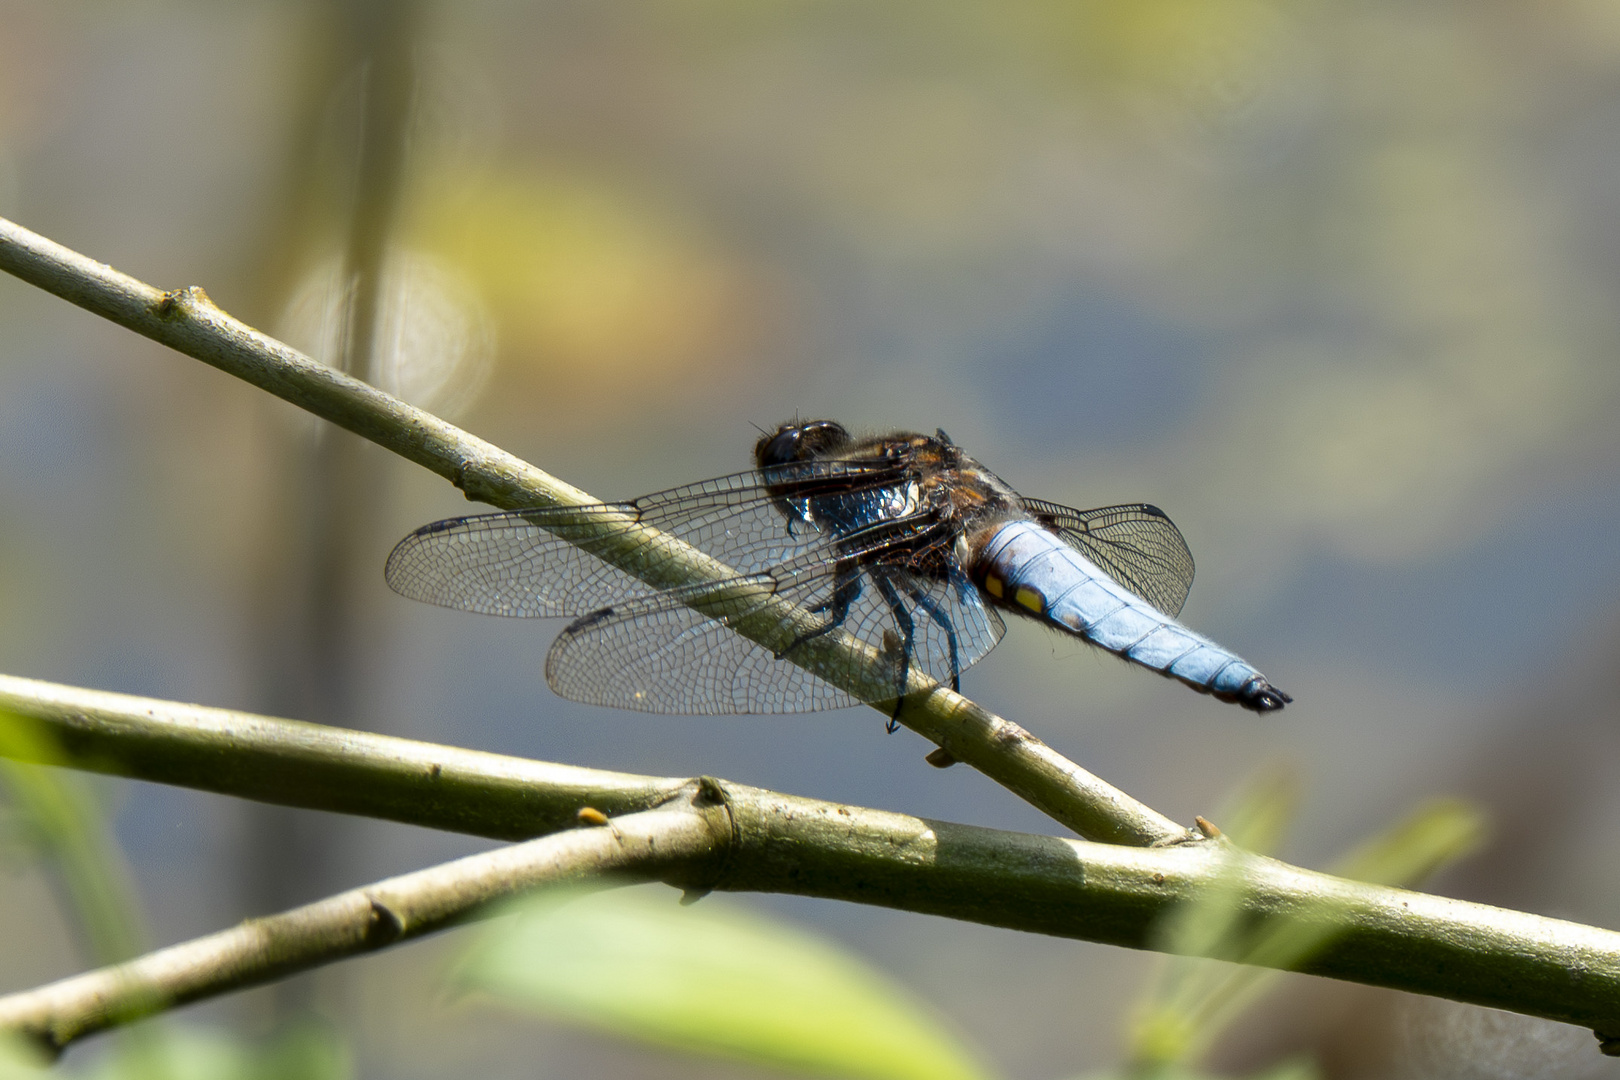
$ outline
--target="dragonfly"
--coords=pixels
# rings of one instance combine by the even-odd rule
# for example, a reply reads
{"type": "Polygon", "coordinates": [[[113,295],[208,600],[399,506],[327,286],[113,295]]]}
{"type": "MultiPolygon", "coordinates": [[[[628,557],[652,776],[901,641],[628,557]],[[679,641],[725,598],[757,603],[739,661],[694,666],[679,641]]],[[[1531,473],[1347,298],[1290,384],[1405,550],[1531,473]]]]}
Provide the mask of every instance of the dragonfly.
{"type": "Polygon", "coordinates": [[[1194,562],[1181,533],[1161,509],[1144,503],[1080,510],[1021,495],[956,445],[943,431],[857,437],[834,420],[784,423],[755,442],[753,469],[619,502],[476,514],[426,524],[400,541],[386,561],[385,580],[405,597],[449,608],[512,617],[572,617],[545,657],[546,681],[559,696],[586,703],[654,713],[792,713],[894,701],[891,731],[916,673],[959,691],[961,674],[1000,642],[1007,613],[1034,620],[1216,698],[1260,713],[1280,709],[1293,700],[1242,658],[1176,621],[1193,582],[1194,562]],[[833,638],[865,648],[885,676],[859,685],[835,671],[838,655],[824,647],[833,638]],[[695,582],[661,584],[675,547],[705,555],[718,570],[695,582]]]}

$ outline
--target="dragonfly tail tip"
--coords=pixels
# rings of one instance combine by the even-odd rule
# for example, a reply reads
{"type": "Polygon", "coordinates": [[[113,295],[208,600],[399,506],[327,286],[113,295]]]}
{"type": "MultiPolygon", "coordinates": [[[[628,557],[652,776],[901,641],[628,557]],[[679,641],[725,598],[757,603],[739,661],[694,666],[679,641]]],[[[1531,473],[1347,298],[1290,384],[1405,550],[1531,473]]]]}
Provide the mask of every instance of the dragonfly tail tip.
{"type": "Polygon", "coordinates": [[[1264,677],[1257,677],[1246,684],[1240,694],[1239,703],[1244,707],[1260,713],[1280,710],[1293,701],[1291,695],[1273,686],[1264,677]]]}

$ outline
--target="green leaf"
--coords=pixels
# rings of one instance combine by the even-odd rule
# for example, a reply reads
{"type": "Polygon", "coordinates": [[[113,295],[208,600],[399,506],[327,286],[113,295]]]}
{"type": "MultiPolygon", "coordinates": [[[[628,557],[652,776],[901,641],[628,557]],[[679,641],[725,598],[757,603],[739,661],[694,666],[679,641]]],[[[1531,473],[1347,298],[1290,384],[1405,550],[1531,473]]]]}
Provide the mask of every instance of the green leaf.
{"type": "Polygon", "coordinates": [[[251,1074],[252,1080],[349,1080],[355,1073],[348,1044],[335,1029],[320,1021],[311,1020],[288,1027],[272,1042],[255,1044],[251,1074]]]}
{"type": "MultiPolygon", "coordinates": [[[[86,1080],[348,1080],[354,1074],[346,1045],[328,1026],[312,1022],[294,1025],[270,1040],[246,1040],[219,1029],[171,1026],[131,1030],[132,1037],[86,1075],[86,1080]]],[[[11,1080],[10,1075],[0,1072],[0,1080],[11,1080]]]]}
{"type": "MultiPolygon", "coordinates": [[[[1075,1080],[1228,1080],[1219,1076],[1191,1066],[1179,1064],[1159,1064],[1129,1067],[1086,1075],[1075,1080]]],[[[1250,1074],[1242,1080],[1321,1080],[1321,1072],[1310,1058],[1297,1058],[1286,1061],[1257,1073],[1250,1074]]]]}
{"type": "Polygon", "coordinates": [[[1221,808],[1215,822],[1231,842],[1251,853],[1271,855],[1280,847],[1298,809],[1301,785],[1297,769],[1285,762],[1278,761],[1266,765],[1242,784],[1221,808]]]}
{"type": "MultiPolygon", "coordinates": [[[[1281,977],[1279,969],[1296,967],[1331,939],[1328,931],[1300,924],[1266,922],[1246,929],[1240,919],[1246,887],[1243,850],[1229,850],[1225,869],[1198,898],[1166,917],[1160,939],[1169,951],[1218,956],[1238,962],[1231,966],[1183,955],[1167,958],[1154,991],[1140,1009],[1133,1034],[1133,1057],[1141,1067],[1187,1061],[1204,1052],[1229,1026],[1281,977]]],[[[1479,847],[1485,834],[1484,816],[1477,808],[1461,800],[1439,799],[1424,803],[1399,822],[1364,842],[1329,869],[1339,877],[1391,886],[1409,886],[1479,847]]],[[[1263,824],[1253,834],[1275,840],[1287,818],[1288,787],[1284,780],[1264,780],[1250,784],[1232,814],[1234,821],[1263,824]]]]}
{"type": "Polygon", "coordinates": [[[248,1052],[244,1046],[223,1032],[205,1029],[166,1028],[131,1032],[139,1037],[129,1039],[86,1075],[87,1080],[252,1080],[248,1052]]]}
{"type": "Polygon", "coordinates": [[[50,1059],[43,1050],[16,1033],[0,1031],[0,1080],[39,1080],[50,1075],[50,1059]]]}
{"type": "Polygon", "coordinates": [[[1421,805],[1399,824],[1370,839],[1336,862],[1329,872],[1356,880],[1392,886],[1413,886],[1442,867],[1471,853],[1483,843],[1487,833],[1485,814],[1477,807],[1460,799],[1436,799],[1421,805]]]}
{"type": "Polygon", "coordinates": [[[1133,1020],[1131,1056],[1138,1070],[1162,1069],[1197,1056],[1217,1028],[1209,1024],[1208,1008],[1230,976],[1230,969],[1197,957],[1214,955],[1240,961],[1248,946],[1243,921],[1247,887],[1242,865],[1247,852],[1270,852],[1282,842],[1299,800],[1299,785],[1295,771],[1280,763],[1263,769],[1239,787],[1218,815],[1217,823],[1226,835],[1216,850],[1225,852],[1222,869],[1195,899],[1167,913],[1155,930],[1155,946],[1171,955],[1162,963],[1159,976],[1133,1020]]]}
{"type": "Polygon", "coordinates": [[[914,997],[841,948],[795,928],[748,913],[712,897],[684,908],[645,889],[603,892],[548,892],[487,928],[458,969],[457,982],[508,1003],[636,1039],[805,1073],[876,1080],[978,1080],[989,1075],[914,997]]]}
{"type": "Polygon", "coordinates": [[[23,717],[0,710],[0,787],[8,795],[18,817],[12,820],[14,838],[25,834],[36,847],[52,856],[98,962],[113,963],[137,954],[145,937],[130,877],[85,778],[46,765],[69,764],[50,734],[23,717]],[[14,831],[21,824],[27,832],[14,831]]]}

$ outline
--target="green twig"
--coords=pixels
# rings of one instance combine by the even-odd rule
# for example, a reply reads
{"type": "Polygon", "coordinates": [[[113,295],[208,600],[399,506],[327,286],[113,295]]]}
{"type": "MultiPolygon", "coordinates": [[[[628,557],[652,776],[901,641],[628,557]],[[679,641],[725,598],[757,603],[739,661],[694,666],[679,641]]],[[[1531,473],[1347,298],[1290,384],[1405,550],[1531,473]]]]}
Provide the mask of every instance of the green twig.
{"type": "Polygon", "coordinates": [[[570,826],[579,807],[589,804],[613,815],[654,808],[674,797],[684,782],[541,762],[236,711],[90,690],[0,674],[0,710],[38,726],[28,740],[0,746],[0,753],[35,760],[25,749],[36,744],[52,748],[46,762],[288,806],[360,815],[504,840],[528,839],[570,826]]]}
{"type": "Polygon", "coordinates": [[[479,915],[500,902],[541,886],[589,880],[609,873],[624,881],[655,879],[675,864],[695,864],[717,845],[705,814],[689,806],[683,809],[651,811],[623,818],[611,828],[561,833],[397,877],[272,916],[249,920],[234,928],[28,991],[0,999],[0,1028],[25,1035],[52,1053],[87,1035],[178,1005],[273,981],[301,971],[410,940],[479,915]]]}

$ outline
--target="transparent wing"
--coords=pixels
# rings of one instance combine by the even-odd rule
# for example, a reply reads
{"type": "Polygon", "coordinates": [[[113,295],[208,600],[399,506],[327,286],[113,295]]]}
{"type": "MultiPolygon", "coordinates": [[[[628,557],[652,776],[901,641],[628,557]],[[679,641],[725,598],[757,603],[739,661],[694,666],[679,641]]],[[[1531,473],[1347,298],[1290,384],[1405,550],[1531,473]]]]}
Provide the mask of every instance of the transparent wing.
{"type": "Polygon", "coordinates": [[[578,619],[557,638],[546,659],[546,681],[560,696],[582,702],[647,712],[720,714],[805,712],[842,707],[895,696],[906,664],[945,684],[992,649],[1006,628],[1000,617],[986,606],[958,566],[944,567],[944,577],[919,575],[891,562],[861,560],[861,556],[881,553],[888,540],[874,536],[866,553],[846,540],[843,562],[837,568],[813,556],[790,560],[767,571],[718,583],[634,598],[578,619]],[[892,674],[863,694],[848,693],[821,678],[817,650],[804,648],[811,638],[794,629],[782,601],[809,612],[828,634],[845,633],[879,650],[892,674]],[[732,631],[744,621],[775,645],[768,649],[732,631]],[[810,671],[777,653],[811,663],[810,671]]]}
{"type": "Polygon", "coordinates": [[[391,552],[384,571],[390,587],[406,597],[450,608],[514,617],[574,616],[657,590],[634,574],[602,562],[598,554],[613,551],[633,570],[658,564],[667,540],[631,541],[624,536],[623,525],[641,524],[709,553],[746,576],[832,542],[809,522],[789,519],[785,498],[810,497],[830,489],[856,491],[897,482],[901,474],[895,467],[839,462],[814,462],[731,475],[653,494],[629,502],[472,515],[430,523],[407,536],[391,552]]]}
{"type": "Polygon", "coordinates": [[[577,620],[560,634],[546,655],[546,681],[559,696],[586,703],[654,713],[730,714],[800,712],[840,708],[858,704],[860,700],[729,629],[730,620],[711,618],[686,605],[672,592],[638,598],[577,620]]]}
{"type": "Polygon", "coordinates": [[[1148,504],[1128,504],[1083,511],[1040,500],[1023,498],[1026,509],[1121,584],[1159,610],[1171,616],[1180,614],[1194,578],[1194,561],[1181,533],[1162,510],[1148,504]]]}

